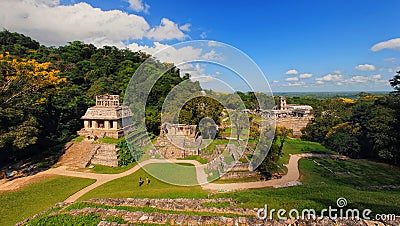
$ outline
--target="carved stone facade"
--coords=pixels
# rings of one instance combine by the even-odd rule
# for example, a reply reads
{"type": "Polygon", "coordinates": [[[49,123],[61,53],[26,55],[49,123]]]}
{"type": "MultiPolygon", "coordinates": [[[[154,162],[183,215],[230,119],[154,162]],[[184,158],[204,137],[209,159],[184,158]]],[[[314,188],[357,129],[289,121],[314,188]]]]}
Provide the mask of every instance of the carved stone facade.
{"type": "Polygon", "coordinates": [[[311,113],[312,107],[308,105],[304,105],[288,104],[285,97],[281,96],[279,99],[278,103],[273,110],[258,110],[251,113],[257,114],[265,118],[276,118],[276,126],[284,127],[293,130],[293,136],[301,136],[301,129],[305,127],[313,118],[311,113]]]}
{"type": "Polygon", "coordinates": [[[202,136],[197,137],[196,129],[196,125],[175,124],[167,123],[163,123],[160,130],[160,135],[157,140],[155,144],[158,153],[165,158],[175,159],[176,158],[184,158],[188,156],[199,155],[199,148],[202,142],[202,136]]]}
{"type": "Polygon", "coordinates": [[[92,137],[105,138],[103,137],[119,138],[123,136],[123,130],[122,119],[129,121],[129,118],[132,118],[132,113],[128,107],[121,106],[119,102],[119,95],[102,95],[96,97],[96,106],[90,108],[86,111],[85,115],[80,118],[84,121],[84,128],[77,132],[79,135],[94,138],[92,137]]]}

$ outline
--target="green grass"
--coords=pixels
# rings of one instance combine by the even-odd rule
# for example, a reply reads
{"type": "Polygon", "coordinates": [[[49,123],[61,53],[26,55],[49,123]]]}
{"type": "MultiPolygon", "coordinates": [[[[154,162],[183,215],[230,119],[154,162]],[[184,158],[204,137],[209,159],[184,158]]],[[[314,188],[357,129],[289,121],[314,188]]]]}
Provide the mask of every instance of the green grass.
{"type": "MultiPolygon", "coordinates": [[[[216,213],[200,211],[196,211],[174,210],[169,210],[156,208],[148,206],[116,206],[94,203],[79,202],[74,204],[73,204],[65,209],[65,211],[69,211],[75,209],[82,209],[86,207],[97,208],[108,209],[125,210],[131,212],[135,212],[139,211],[147,213],[151,213],[155,212],[167,214],[181,214],[193,216],[219,216],[232,217],[247,216],[245,215],[234,214],[228,213],[216,213]]],[[[223,207],[228,207],[232,205],[228,202],[224,202],[220,203],[203,203],[202,206],[207,207],[214,207],[218,208],[223,207]]]]}
{"type": "Polygon", "coordinates": [[[92,173],[105,174],[118,174],[126,171],[132,168],[136,165],[137,165],[137,162],[133,162],[135,163],[130,163],[126,166],[111,167],[107,166],[97,165],[92,165],[95,167],[91,169],[87,168],[85,170],[89,169],[92,173]]]}
{"type": "Polygon", "coordinates": [[[330,206],[336,208],[336,201],[339,197],[343,197],[347,199],[348,204],[345,208],[357,208],[361,210],[368,208],[375,213],[391,213],[400,214],[400,189],[387,190],[359,189],[352,187],[359,182],[361,185],[370,184],[381,185],[392,184],[397,180],[397,184],[399,184],[398,178],[400,174],[400,169],[385,165],[364,160],[352,160],[345,163],[332,163],[338,160],[325,160],[333,165],[337,164],[336,168],[345,167],[340,164],[345,164],[346,169],[352,169],[352,172],[359,172],[348,179],[343,175],[327,175],[328,170],[316,165],[312,161],[305,159],[299,160],[299,167],[304,185],[300,186],[276,189],[271,188],[257,189],[215,195],[212,197],[229,197],[240,203],[242,207],[253,208],[257,207],[260,208],[267,204],[269,209],[275,208],[276,209],[282,208],[288,210],[295,208],[299,210],[312,208],[319,211],[330,206]],[[385,178],[377,181],[372,181],[374,171],[380,174],[386,172],[385,178]]]}
{"type": "MultiPolygon", "coordinates": [[[[314,153],[316,153],[337,154],[337,153],[330,150],[325,147],[321,144],[316,142],[305,141],[297,139],[293,139],[287,138],[284,143],[283,150],[282,149],[283,155],[279,160],[277,165],[281,166],[288,163],[290,158],[290,154],[314,153]]],[[[282,170],[286,172],[287,171],[286,167],[282,167],[282,170]]]]}
{"type": "Polygon", "coordinates": [[[343,185],[358,188],[369,189],[373,186],[382,186],[389,185],[400,186],[400,168],[386,164],[373,162],[366,160],[357,160],[353,159],[345,161],[343,160],[335,160],[324,158],[310,158],[326,167],[318,166],[310,160],[306,160],[302,161],[303,166],[308,168],[311,176],[316,174],[320,177],[314,178],[309,176],[305,178],[304,183],[314,183],[318,181],[323,181],[324,183],[336,185],[343,185]],[[332,170],[336,174],[333,174],[325,168],[332,170]]]}
{"type": "Polygon", "coordinates": [[[195,160],[201,163],[202,164],[207,164],[208,162],[207,160],[202,158],[199,156],[188,156],[184,158],[178,158],[178,160],[195,160]]]}
{"type": "Polygon", "coordinates": [[[58,214],[60,215],[48,216],[43,216],[36,218],[29,222],[28,223],[27,225],[65,225],[84,226],[95,226],[99,224],[101,220],[100,216],[96,214],[89,214],[77,216],[73,216],[68,214],[58,214]]]}
{"type": "Polygon", "coordinates": [[[205,207],[209,207],[224,208],[230,207],[233,205],[229,202],[208,202],[206,203],[201,203],[201,206],[205,207]]]}
{"type": "MultiPolygon", "coordinates": [[[[142,169],[140,169],[132,174],[122,178],[111,181],[101,186],[100,186],[84,195],[80,200],[86,200],[92,198],[164,198],[207,198],[207,191],[202,190],[201,186],[178,186],[169,184],[161,181],[155,178],[142,169]],[[149,185],[138,186],[139,177],[146,178],[147,175],[150,178],[151,182],[149,185]]],[[[161,164],[150,164],[146,166],[156,165],[160,165],[155,167],[163,170],[162,164],[161,164]]],[[[162,163],[167,164],[169,163],[162,163]]]]}
{"type": "Polygon", "coordinates": [[[184,185],[193,185],[197,183],[196,171],[194,165],[186,163],[180,163],[176,164],[172,163],[162,163],[158,164],[150,164],[143,166],[143,169],[155,177],[156,177],[173,184],[184,185]]]}
{"type": "Polygon", "coordinates": [[[82,142],[83,141],[85,137],[83,136],[79,136],[75,138],[74,141],[77,142],[82,142]]]}
{"type": "Polygon", "coordinates": [[[10,192],[4,192],[0,193],[0,225],[13,225],[18,222],[35,214],[53,206],[55,203],[63,201],[74,193],[94,182],[94,180],[59,176],[53,176],[22,188],[16,191],[10,192]]]}
{"type": "Polygon", "coordinates": [[[259,181],[261,180],[257,177],[246,177],[244,178],[240,178],[224,179],[219,179],[212,182],[215,183],[222,184],[231,183],[241,183],[250,182],[259,181]]]}
{"type": "Polygon", "coordinates": [[[119,139],[107,137],[103,137],[105,138],[101,138],[98,140],[102,143],[109,144],[117,144],[119,141],[119,139]]]}

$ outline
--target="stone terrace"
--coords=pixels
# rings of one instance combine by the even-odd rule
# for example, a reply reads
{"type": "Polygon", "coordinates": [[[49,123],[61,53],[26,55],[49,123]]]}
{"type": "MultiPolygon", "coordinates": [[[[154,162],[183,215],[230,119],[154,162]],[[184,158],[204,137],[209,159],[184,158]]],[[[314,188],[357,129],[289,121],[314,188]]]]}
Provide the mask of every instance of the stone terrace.
{"type": "Polygon", "coordinates": [[[273,225],[277,226],[290,225],[297,225],[301,226],[312,225],[318,226],[329,225],[356,225],[364,226],[399,225],[400,219],[394,221],[382,223],[375,221],[344,219],[337,219],[333,220],[326,217],[306,220],[262,220],[257,218],[257,208],[251,209],[238,208],[233,200],[229,199],[146,199],[123,198],[119,199],[93,199],[82,202],[83,206],[79,207],[73,208],[74,203],[59,203],[52,208],[23,221],[16,225],[24,225],[34,218],[40,217],[49,213],[49,215],[68,214],[72,216],[79,216],[91,214],[99,215],[102,220],[97,226],[132,225],[138,224],[143,225],[225,225],[273,225]],[[120,217],[129,224],[121,224],[105,221],[110,217],[120,217]],[[227,207],[211,207],[221,203],[228,203],[227,207]],[[149,211],[150,207],[154,211],[149,211]]]}

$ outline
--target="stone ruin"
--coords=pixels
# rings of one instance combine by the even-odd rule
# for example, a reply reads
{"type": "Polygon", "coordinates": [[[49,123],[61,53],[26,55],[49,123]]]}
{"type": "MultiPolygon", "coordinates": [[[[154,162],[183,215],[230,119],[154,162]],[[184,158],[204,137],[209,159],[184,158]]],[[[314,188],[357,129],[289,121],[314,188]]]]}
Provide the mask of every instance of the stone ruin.
{"type": "Polygon", "coordinates": [[[301,129],[303,128],[313,119],[313,115],[311,114],[312,108],[311,106],[307,105],[287,104],[286,98],[280,95],[278,103],[272,110],[262,110],[260,109],[255,111],[251,111],[251,113],[259,115],[264,118],[271,119],[276,119],[276,126],[284,127],[293,130],[293,136],[302,136],[301,129]]]}
{"type": "Polygon", "coordinates": [[[231,199],[220,198],[216,199],[155,199],[145,198],[141,199],[131,198],[121,198],[117,199],[108,198],[104,199],[91,199],[87,201],[83,201],[82,204],[94,204],[99,206],[97,207],[73,208],[74,203],[59,203],[49,209],[35,215],[16,224],[17,225],[26,225],[33,219],[43,216],[55,216],[63,214],[67,214],[71,216],[81,216],[91,214],[95,214],[100,216],[103,220],[97,225],[104,226],[147,224],[156,225],[228,225],[232,226],[237,225],[243,226],[254,225],[274,225],[278,226],[295,225],[303,226],[310,225],[357,225],[364,226],[375,225],[379,226],[384,225],[399,225],[400,221],[399,217],[393,220],[382,222],[361,219],[341,218],[331,219],[327,217],[320,217],[313,215],[307,215],[305,219],[289,219],[285,220],[261,219],[258,216],[258,212],[263,206],[256,208],[241,208],[231,199]],[[121,218],[129,224],[119,224],[108,217],[117,217],[121,218]],[[213,204],[226,203],[227,207],[213,207],[213,204]],[[153,212],[141,211],[140,208],[149,208],[154,208],[153,212]],[[157,210],[171,211],[171,213],[161,213],[155,210],[157,210]],[[112,207],[125,207],[124,210],[112,207]],[[129,207],[138,208],[130,210],[129,207]]]}
{"type": "Polygon", "coordinates": [[[91,138],[96,137],[100,138],[109,137],[118,139],[122,137],[124,129],[130,129],[128,128],[123,128],[122,120],[129,121],[129,118],[132,118],[132,113],[129,108],[125,106],[121,106],[119,100],[119,95],[110,95],[101,95],[96,97],[96,105],[90,108],[86,111],[85,115],[80,118],[84,121],[84,126],[79,132],[78,130],[78,135],[91,138]]]}
{"type": "Polygon", "coordinates": [[[251,177],[255,177],[260,178],[260,173],[253,171],[249,160],[245,153],[245,147],[239,146],[232,144],[228,144],[226,145],[217,145],[215,146],[217,157],[212,160],[207,166],[207,170],[210,172],[212,171],[217,172],[217,177],[223,180],[226,179],[244,178],[251,177]],[[231,157],[232,157],[233,161],[229,162],[225,159],[224,155],[220,154],[225,151],[227,151],[231,157]],[[240,158],[245,158],[248,163],[244,163],[239,160],[240,158]]]}
{"type": "Polygon", "coordinates": [[[200,147],[202,143],[202,138],[196,131],[197,125],[175,124],[167,123],[163,123],[160,130],[160,135],[154,145],[157,149],[158,153],[165,158],[169,158],[173,159],[178,158],[184,158],[188,156],[199,155],[200,153],[200,147]]]}

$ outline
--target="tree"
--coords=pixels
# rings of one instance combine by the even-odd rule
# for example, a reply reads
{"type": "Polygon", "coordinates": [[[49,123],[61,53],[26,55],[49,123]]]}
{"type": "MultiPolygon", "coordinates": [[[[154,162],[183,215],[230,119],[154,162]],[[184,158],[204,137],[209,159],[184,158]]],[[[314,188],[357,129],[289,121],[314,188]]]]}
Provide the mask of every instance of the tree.
{"type": "Polygon", "coordinates": [[[41,129],[37,119],[44,108],[46,103],[48,103],[48,99],[65,80],[58,75],[59,71],[50,68],[50,62],[40,63],[34,60],[18,60],[7,54],[0,54],[0,69],[2,72],[0,75],[0,100],[2,104],[0,111],[0,147],[3,151],[7,150],[15,151],[24,149],[36,143],[41,129]]]}
{"type": "Polygon", "coordinates": [[[233,110],[229,112],[230,119],[233,126],[232,128],[234,128],[236,132],[236,136],[238,141],[240,140],[240,136],[243,130],[244,129],[246,128],[250,129],[250,127],[247,113],[244,113],[240,111],[236,110],[233,110]]]}
{"type": "Polygon", "coordinates": [[[394,89],[395,90],[394,93],[400,93],[400,71],[397,71],[396,73],[390,81],[389,79],[390,84],[394,89]]]}

